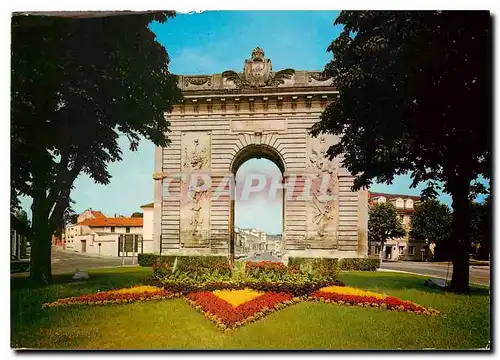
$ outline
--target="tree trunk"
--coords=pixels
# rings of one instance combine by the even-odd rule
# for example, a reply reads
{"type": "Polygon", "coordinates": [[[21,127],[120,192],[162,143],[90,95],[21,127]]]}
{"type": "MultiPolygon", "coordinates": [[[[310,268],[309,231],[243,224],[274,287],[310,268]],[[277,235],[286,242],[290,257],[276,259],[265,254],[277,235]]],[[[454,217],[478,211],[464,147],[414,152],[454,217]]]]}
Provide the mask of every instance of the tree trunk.
{"type": "Polygon", "coordinates": [[[470,210],[469,199],[470,179],[461,179],[459,183],[454,187],[451,195],[453,200],[452,204],[453,210],[452,230],[451,237],[453,271],[451,283],[451,291],[462,293],[469,291],[469,258],[470,234],[470,210]]]}
{"type": "Polygon", "coordinates": [[[45,206],[44,199],[37,198],[35,194],[33,198],[32,213],[33,223],[32,227],[33,231],[31,244],[30,277],[33,283],[37,285],[45,285],[50,284],[52,280],[51,267],[51,238],[52,232],[49,223],[47,206],[45,206]]]}
{"type": "Polygon", "coordinates": [[[30,276],[33,283],[37,285],[45,285],[50,284],[52,280],[51,267],[51,236],[50,232],[42,231],[35,231],[31,247],[30,276]]]}

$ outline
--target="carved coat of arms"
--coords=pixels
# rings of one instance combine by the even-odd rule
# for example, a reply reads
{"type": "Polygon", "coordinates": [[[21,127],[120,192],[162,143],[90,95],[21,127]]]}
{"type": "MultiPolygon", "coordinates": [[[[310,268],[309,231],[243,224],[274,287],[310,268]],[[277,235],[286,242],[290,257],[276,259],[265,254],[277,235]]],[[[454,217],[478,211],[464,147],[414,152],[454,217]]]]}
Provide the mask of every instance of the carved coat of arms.
{"type": "Polygon", "coordinates": [[[221,76],[226,80],[234,82],[238,88],[249,87],[277,86],[284,83],[284,79],[290,79],[295,72],[293,69],[285,69],[274,73],[272,70],[272,64],[270,59],[265,58],[264,52],[261,48],[257,47],[252,51],[251,59],[247,59],[244,66],[243,73],[238,73],[234,71],[224,71],[221,76]]]}

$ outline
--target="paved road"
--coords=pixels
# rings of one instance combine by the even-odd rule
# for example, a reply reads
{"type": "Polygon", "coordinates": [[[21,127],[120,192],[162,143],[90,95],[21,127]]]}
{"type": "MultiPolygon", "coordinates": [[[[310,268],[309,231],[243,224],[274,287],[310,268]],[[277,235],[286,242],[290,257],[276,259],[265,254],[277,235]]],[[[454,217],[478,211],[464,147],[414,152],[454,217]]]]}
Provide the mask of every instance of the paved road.
{"type": "MultiPolygon", "coordinates": [[[[122,266],[122,258],[116,257],[100,257],[96,255],[86,254],[61,250],[56,250],[52,249],[52,272],[55,274],[73,272],[77,269],[81,271],[93,268],[117,266],[122,266]]],[[[132,258],[125,258],[124,265],[132,265],[132,258]]],[[[138,263],[136,259],[134,263],[138,263]]]]}
{"type": "Polygon", "coordinates": [[[272,255],[268,252],[264,252],[259,256],[252,255],[252,256],[240,259],[237,261],[250,261],[254,262],[263,261],[270,261],[281,262],[281,259],[277,257],[272,255]]]}
{"type": "MultiPolygon", "coordinates": [[[[428,276],[432,276],[442,278],[446,278],[451,279],[453,268],[453,266],[450,262],[448,270],[448,263],[438,263],[418,262],[400,261],[398,262],[383,262],[381,268],[381,269],[385,269],[403,271],[415,273],[428,276]]],[[[490,266],[470,266],[470,282],[475,284],[488,285],[490,284],[490,266]]]]}
{"type": "MultiPolygon", "coordinates": [[[[84,271],[92,268],[122,266],[122,258],[116,257],[99,257],[96,255],[84,254],[54,249],[52,252],[52,270],[54,274],[73,272],[77,269],[84,271]]],[[[394,270],[415,273],[427,276],[430,276],[451,279],[453,267],[451,263],[448,270],[448,263],[436,263],[418,262],[400,261],[398,262],[383,262],[381,268],[382,269],[394,270]]],[[[486,285],[490,284],[490,266],[470,266],[470,279],[471,283],[486,285]]],[[[272,255],[268,252],[264,252],[259,256],[253,255],[249,257],[237,260],[240,261],[282,261],[277,257],[272,255]]],[[[132,265],[132,258],[125,258],[124,265],[132,265]]]]}

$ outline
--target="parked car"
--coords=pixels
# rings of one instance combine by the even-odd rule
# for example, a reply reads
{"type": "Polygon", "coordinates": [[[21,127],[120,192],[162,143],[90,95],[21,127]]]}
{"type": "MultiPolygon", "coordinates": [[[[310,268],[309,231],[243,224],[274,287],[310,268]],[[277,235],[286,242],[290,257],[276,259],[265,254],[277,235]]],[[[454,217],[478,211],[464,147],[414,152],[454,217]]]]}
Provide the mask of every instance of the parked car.
{"type": "Polygon", "coordinates": [[[30,267],[30,260],[28,259],[20,259],[16,256],[15,255],[11,255],[11,273],[22,272],[28,272],[30,267]]]}

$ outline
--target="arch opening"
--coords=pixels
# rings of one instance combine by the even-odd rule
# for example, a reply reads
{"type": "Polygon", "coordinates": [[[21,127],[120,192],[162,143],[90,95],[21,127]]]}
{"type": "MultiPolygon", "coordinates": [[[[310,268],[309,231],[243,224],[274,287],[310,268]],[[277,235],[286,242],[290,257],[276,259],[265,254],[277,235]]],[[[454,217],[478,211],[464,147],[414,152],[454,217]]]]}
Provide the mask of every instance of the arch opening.
{"type": "Polygon", "coordinates": [[[231,165],[231,171],[234,177],[236,187],[234,196],[231,201],[230,220],[230,258],[232,262],[236,260],[243,261],[260,261],[265,260],[280,261],[284,248],[285,190],[282,185],[285,169],[285,164],[280,154],[272,146],[261,144],[263,145],[249,145],[236,154],[231,165]],[[253,186],[256,191],[248,190],[253,186]],[[260,185],[265,178],[265,185],[260,185]]]}

